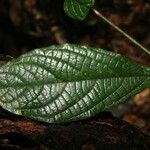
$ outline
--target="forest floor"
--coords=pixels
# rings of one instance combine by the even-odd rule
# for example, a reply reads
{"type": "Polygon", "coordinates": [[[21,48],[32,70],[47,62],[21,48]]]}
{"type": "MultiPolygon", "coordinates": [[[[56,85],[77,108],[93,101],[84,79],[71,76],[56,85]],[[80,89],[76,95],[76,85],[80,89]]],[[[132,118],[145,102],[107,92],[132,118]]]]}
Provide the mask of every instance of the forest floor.
{"type": "MultiPolygon", "coordinates": [[[[142,51],[132,44],[125,38],[102,20],[97,18],[91,12],[87,19],[82,22],[74,20],[70,18],[64,13],[63,6],[63,0],[23,0],[1,0],[0,3],[0,62],[7,61],[31,50],[35,48],[40,47],[48,46],[53,44],[72,43],[91,46],[95,47],[99,47],[107,50],[122,54],[139,63],[146,65],[150,65],[150,56],[142,51]]],[[[101,0],[96,2],[96,9],[98,10],[111,21],[115,24],[121,28],[134,38],[145,47],[149,49],[150,47],[150,0],[101,0]]],[[[141,131],[150,136],[150,89],[147,89],[137,95],[128,102],[111,109],[112,114],[141,129],[141,131]]],[[[8,122],[3,123],[7,124],[8,122]]]]}

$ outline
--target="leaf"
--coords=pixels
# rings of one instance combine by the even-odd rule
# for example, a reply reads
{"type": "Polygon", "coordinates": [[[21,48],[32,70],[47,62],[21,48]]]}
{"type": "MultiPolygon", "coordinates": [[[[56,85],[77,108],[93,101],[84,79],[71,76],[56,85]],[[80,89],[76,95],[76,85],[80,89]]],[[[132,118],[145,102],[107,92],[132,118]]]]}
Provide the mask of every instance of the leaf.
{"type": "Polygon", "coordinates": [[[150,87],[150,68],[137,64],[118,54],[116,54],[99,49],[82,46],[78,46],[69,44],[58,46],[52,46],[50,47],[37,49],[20,57],[19,58],[8,63],[0,68],[0,105],[5,109],[13,113],[36,119],[42,121],[52,123],[57,123],[73,121],[93,116],[102,111],[112,106],[122,102],[145,88],[150,87]]]}
{"type": "Polygon", "coordinates": [[[64,5],[64,9],[68,16],[70,16],[72,18],[79,20],[84,20],[89,12],[90,8],[92,8],[94,6],[95,0],[65,0],[64,5]]]}

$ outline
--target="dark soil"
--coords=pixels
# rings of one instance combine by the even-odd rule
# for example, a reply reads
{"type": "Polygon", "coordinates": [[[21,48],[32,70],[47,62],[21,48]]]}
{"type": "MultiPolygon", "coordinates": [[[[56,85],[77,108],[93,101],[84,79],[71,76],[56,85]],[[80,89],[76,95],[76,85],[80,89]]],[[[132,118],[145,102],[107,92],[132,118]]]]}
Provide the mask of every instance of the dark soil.
{"type": "Polygon", "coordinates": [[[5,113],[0,113],[2,118],[0,120],[0,149],[5,150],[5,149],[12,150],[121,150],[148,150],[150,145],[149,137],[146,135],[140,132],[140,130],[121,120],[113,118],[110,114],[106,113],[102,113],[94,118],[88,120],[84,120],[80,122],[75,122],[67,124],[61,125],[51,124],[51,125],[34,121],[20,117],[15,116],[5,113]]]}

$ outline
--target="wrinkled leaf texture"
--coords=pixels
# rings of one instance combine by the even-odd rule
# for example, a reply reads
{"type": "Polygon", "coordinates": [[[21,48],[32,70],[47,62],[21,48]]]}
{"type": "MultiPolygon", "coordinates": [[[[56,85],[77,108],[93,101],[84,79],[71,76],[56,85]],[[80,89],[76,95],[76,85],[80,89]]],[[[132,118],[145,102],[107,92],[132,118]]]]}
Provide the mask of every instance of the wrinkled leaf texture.
{"type": "Polygon", "coordinates": [[[13,113],[26,116],[26,117],[50,123],[60,123],[78,120],[90,117],[96,115],[96,114],[129,98],[145,88],[150,87],[150,68],[135,63],[120,55],[100,49],[93,48],[68,44],[57,46],[53,46],[44,48],[40,48],[26,54],[4,65],[0,69],[0,105],[5,109],[13,113]]]}
{"type": "Polygon", "coordinates": [[[94,6],[95,0],[65,0],[64,5],[64,9],[67,15],[72,18],[79,20],[84,20],[88,14],[91,7],[92,8],[94,6]]]}

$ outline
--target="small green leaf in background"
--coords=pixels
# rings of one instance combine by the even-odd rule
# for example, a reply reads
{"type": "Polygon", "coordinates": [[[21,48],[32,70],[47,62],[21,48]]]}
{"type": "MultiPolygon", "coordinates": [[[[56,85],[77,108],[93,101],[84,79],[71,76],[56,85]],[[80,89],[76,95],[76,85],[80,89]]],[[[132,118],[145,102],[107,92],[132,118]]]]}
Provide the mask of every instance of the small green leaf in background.
{"type": "Polygon", "coordinates": [[[13,113],[36,119],[42,121],[52,123],[59,123],[73,121],[93,116],[100,112],[129,98],[145,88],[150,87],[150,68],[135,63],[120,55],[105,51],[101,49],[66,44],[59,46],[52,46],[50,47],[37,49],[18,58],[4,65],[0,69],[0,105],[5,109],[13,113]]]}
{"type": "Polygon", "coordinates": [[[64,9],[68,16],[70,16],[72,18],[79,20],[84,20],[88,14],[91,7],[92,8],[94,6],[95,0],[65,0],[64,5],[64,9]]]}

